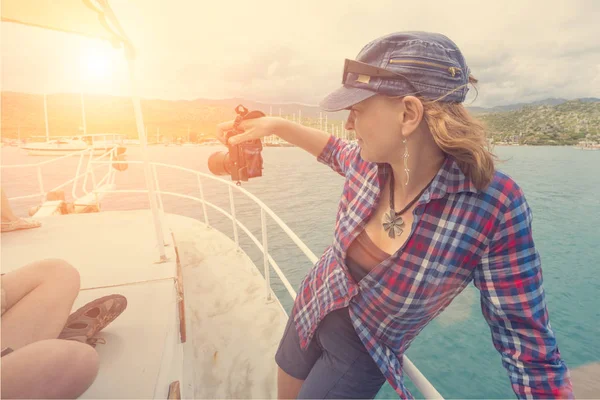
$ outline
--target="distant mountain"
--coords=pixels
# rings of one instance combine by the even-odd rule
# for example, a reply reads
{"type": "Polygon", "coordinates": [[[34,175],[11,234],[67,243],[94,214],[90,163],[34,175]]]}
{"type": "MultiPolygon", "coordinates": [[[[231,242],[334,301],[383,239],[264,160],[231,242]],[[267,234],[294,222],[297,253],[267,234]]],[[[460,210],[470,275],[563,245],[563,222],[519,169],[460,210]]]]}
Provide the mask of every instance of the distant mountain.
{"type": "MultiPolygon", "coordinates": [[[[242,104],[247,107],[261,110],[268,114],[271,109],[273,115],[279,115],[279,109],[282,115],[289,115],[296,114],[300,111],[303,117],[318,118],[321,114],[324,119],[326,114],[329,119],[345,119],[347,116],[347,111],[333,112],[323,112],[318,106],[304,105],[296,103],[288,103],[284,104],[276,103],[263,103],[255,101],[236,98],[235,99],[213,100],[198,99],[194,101],[200,104],[217,104],[229,107],[234,107],[238,104],[242,104]]],[[[570,101],[562,98],[548,98],[530,103],[519,103],[497,106],[488,108],[484,107],[465,107],[474,114],[491,113],[513,111],[521,109],[526,106],[557,105],[570,101]]],[[[600,102],[600,98],[587,98],[575,99],[584,102],[600,102]]]]}
{"type": "Polygon", "coordinates": [[[234,109],[237,105],[241,104],[250,109],[263,111],[267,114],[271,113],[275,116],[281,115],[284,116],[288,115],[292,117],[295,113],[297,117],[300,113],[302,117],[313,118],[326,118],[336,120],[344,119],[347,115],[347,111],[333,112],[326,112],[316,105],[309,105],[297,103],[268,103],[238,98],[233,98],[229,99],[218,99],[214,100],[208,99],[199,99],[193,100],[194,103],[204,105],[217,105],[234,109]]]}
{"type": "MultiPolygon", "coordinates": [[[[479,107],[467,107],[468,110],[474,114],[493,113],[500,112],[515,111],[527,106],[554,105],[559,105],[571,100],[560,98],[548,98],[530,103],[519,103],[497,106],[489,108],[479,107]]],[[[586,98],[574,99],[583,102],[600,102],[600,98],[588,97],[590,98],[586,98]]]]}
{"type": "MultiPolygon", "coordinates": [[[[347,116],[347,112],[331,113],[322,112],[317,106],[309,106],[298,104],[267,104],[241,99],[232,98],[219,100],[204,99],[175,101],[152,99],[141,99],[144,120],[150,140],[157,140],[158,136],[177,137],[186,138],[189,132],[191,136],[212,136],[217,124],[235,118],[234,108],[240,103],[251,110],[258,110],[298,121],[301,113],[303,123],[321,127],[327,122],[330,132],[333,125],[341,127],[342,122],[347,116]]],[[[1,92],[1,127],[3,137],[14,137],[45,136],[45,128],[43,95],[9,92],[1,92]]],[[[105,133],[110,132],[126,134],[130,137],[137,137],[136,127],[131,99],[127,97],[100,95],[86,95],[84,99],[87,129],[87,133],[105,133]]],[[[81,134],[83,125],[80,98],[80,94],[52,94],[47,96],[49,127],[50,136],[72,136],[81,134]]]]}
{"type": "Polygon", "coordinates": [[[576,144],[580,141],[585,140],[600,142],[600,100],[575,100],[562,102],[556,105],[540,105],[530,104],[516,110],[511,111],[495,112],[479,115],[478,118],[485,122],[489,132],[496,141],[516,142],[520,144],[543,145],[569,145],[576,144]]]}
{"type": "MultiPolygon", "coordinates": [[[[340,129],[347,116],[347,111],[332,113],[322,112],[318,106],[298,104],[272,104],[236,98],[218,100],[204,99],[174,101],[151,99],[142,99],[142,109],[146,128],[151,141],[159,140],[159,136],[187,138],[189,131],[190,137],[207,138],[213,136],[216,124],[235,118],[234,109],[239,103],[252,110],[256,109],[298,121],[301,114],[303,124],[324,128],[326,117],[329,131],[334,127],[340,129]]],[[[467,107],[469,111],[485,122],[493,136],[499,140],[526,140],[532,144],[573,142],[588,135],[598,133],[600,125],[599,116],[600,98],[588,98],[570,101],[564,99],[550,98],[528,104],[520,103],[489,108],[467,107]]],[[[1,128],[3,137],[45,136],[43,99],[42,95],[10,92],[2,92],[1,128]]],[[[101,95],[85,95],[86,124],[88,133],[123,133],[133,138],[137,136],[131,98],[101,95]]],[[[79,94],[51,94],[47,98],[49,121],[50,136],[72,136],[81,134],[83,124],[79,94]]]]}
{"type": "MultiPolygon", "coordinates": [[[[291,115],[295,112],[297,116],[299,109],[303,117],[318,118],[321,114],[324,119],[326,114],[329,119],[346,119],[347,115],[347,111],[343,111],[332,113],[322,111],[318,106],[314,106],[298,104],[291,104],[263,103],[249,100],[237,99],[227,99],[225,100],[194,100],[203,104],[219,104],[230,107],[234,107],[238,104],[243,104],[248,107],[261,110],[268,114],[270,109],[274,115],[278,115],[280,108],[282,115],[291,115]]],[[[561,98],[549,98],[529,103],[519,103],[497,106],[488,108],[484,107],[466,107],[470,112],[474,114],[495,113],[500,112],[515,111],[527,106],[555,105],[559,105],[569,101],[569,100],[561,98]]],[[[587,98],[575,99],[584,102],[600,102],[600,98],[587,98]]]]}
{"type": "Polygon", "coordinates": [[[474,115],[487,114],[485,113],[495,112],[490,108],[478,107],[474,106],[476,107],[466,107],[469,112],[474,115]]]}

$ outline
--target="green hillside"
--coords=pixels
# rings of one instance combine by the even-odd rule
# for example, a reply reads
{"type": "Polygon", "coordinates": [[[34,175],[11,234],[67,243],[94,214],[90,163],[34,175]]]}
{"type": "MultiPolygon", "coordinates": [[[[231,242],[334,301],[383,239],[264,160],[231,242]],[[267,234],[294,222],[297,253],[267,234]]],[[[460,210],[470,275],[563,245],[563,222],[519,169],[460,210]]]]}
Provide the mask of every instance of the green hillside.
{"type": "Polygon", "coordinates": [[[521,144],[538,145],[569,145],[576,144],[580,141],[585,140],[600,142],[600,102],[586,102],[574,100],[557,105],[527,106],[515,111],[490,113],[477,116],[485,122],[491,134],[495,141],[517,142],[521,144]]]}

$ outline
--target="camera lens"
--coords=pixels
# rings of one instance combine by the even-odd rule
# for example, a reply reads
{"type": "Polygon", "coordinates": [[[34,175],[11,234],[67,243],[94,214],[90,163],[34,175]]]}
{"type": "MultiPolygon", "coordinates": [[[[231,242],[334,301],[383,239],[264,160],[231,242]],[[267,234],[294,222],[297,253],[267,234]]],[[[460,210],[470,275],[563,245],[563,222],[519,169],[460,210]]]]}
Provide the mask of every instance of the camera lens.
{"type": "Polygon", "coordinates": [[[209,156],[208,162],[208,166],[211,173],[215,175],[230,175],[230,167],[229,152],[215,152],[209,156]]]}

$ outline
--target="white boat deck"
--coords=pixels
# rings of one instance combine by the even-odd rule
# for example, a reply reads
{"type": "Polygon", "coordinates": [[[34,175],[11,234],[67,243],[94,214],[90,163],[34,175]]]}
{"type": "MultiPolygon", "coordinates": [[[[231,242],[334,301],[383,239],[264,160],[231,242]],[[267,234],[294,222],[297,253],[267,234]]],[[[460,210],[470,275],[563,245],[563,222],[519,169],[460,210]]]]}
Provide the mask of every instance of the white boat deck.
{"type": "Polygon", "coordinates": [[[265,282],[259,271],[246,254],[236,248],[235,243],[223,234],[199,222],[184,217],[169,215],[168,223],[175,235],[175,239],[183,267],[188,337],[184,353],[186,369],[185,378],[193,380],[195,388],[192,398],[276,398],[276,365],[274,358],[287,321],[287,315],[273,293],[271,303],[266,302],[265,282]],[[193,376],[188,378],[188,372],[193,372],[193,376]]]}
{"type": "Polygon", "coordinates": [[[100,370],[95,382],[81,398],[166,398],[170,382],[181,381],[182,398],[275,398],[276,368],[273,358],[286,321],[285,313],[277,301],[266,305],[264,280],[249,258],[227,237],[195,220],[173,215],[167,215],[167,223],[175,238],[182,268],[185,291],[187,343],[181,344],[176,280],[177,276],[177,257],[173,244],[167,247],[168,262],[159,264],[150,211],[144,211],[108,212],[45,217],[41,228],[2,234],[2,271],[7,272],[34,261],[46,258],[62,258],[76,267],[81,275],[81,291],[72,309],[77,308],[89,301],[110,293],[120,293],[128,298],[128,309],[99,335],[108,342],[96,346],[101,360],[100,370]]]}

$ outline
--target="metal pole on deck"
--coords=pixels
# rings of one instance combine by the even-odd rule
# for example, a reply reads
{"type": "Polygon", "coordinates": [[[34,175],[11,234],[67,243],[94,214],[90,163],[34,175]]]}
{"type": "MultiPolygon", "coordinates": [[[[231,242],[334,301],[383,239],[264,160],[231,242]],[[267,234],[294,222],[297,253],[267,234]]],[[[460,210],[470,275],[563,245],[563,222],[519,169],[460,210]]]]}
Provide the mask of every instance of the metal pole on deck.
{"type": "Polygon", "coordinates": [[[138,134],[141,143],[143,164],[145,179],[148,190],[149,201],[154,223],[156,238],[161,262],[167,261],[162,225],[159,213],[152,175],[147,148],[147,136],[144,126],[141,103],[136,91],[135,80],[135,62],[131,53],[134,50],[126,48],[126,52],[130,75],[132,98],[138,134]]]}

